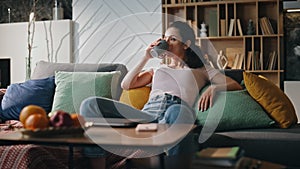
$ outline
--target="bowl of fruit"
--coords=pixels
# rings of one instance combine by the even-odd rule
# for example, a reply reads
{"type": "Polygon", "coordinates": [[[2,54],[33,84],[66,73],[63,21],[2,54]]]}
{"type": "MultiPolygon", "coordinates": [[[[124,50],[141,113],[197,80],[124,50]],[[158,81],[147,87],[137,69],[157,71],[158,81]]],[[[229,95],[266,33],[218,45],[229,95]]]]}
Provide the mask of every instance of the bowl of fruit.
{"type": "Polygon", "coordinates": [[[42,107],[35,105],[28,105],[21,110],[19,118],[20,122],[23,124],[24,128],[21,129],[22,134],[26,136],[35,137],[54,137],[52,136],[62,137],[73,136],[71,137],[79,136],[83,136],[85,130],[89,127],[82,116],[76,113],[71,114],[62,110],[53,111],[48,114],[42,107]]]}

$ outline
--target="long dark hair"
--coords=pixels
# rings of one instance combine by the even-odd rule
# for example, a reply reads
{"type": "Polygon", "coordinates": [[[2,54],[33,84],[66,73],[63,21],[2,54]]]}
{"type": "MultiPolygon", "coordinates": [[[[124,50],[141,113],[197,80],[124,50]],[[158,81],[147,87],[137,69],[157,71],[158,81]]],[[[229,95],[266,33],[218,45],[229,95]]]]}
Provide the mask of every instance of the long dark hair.
{"type": "Polygon", "coordinates": [[[197,45],[196,47],[195,41],[196,39],[194,31],[187,23],[180,21],[175,21],[177,22],[173,22],[169,27],[169,28],[171,27],[175,28],[179,30],[179,33],[182,38],[182,43],[184,43],[188,40],[192,41],[190,46],[187,50],[186,49],[184,62],[191,68],[200,68],[204,66],[204,64],[202,61],[204,58],[202,53],[199,47],[197,45]]]}

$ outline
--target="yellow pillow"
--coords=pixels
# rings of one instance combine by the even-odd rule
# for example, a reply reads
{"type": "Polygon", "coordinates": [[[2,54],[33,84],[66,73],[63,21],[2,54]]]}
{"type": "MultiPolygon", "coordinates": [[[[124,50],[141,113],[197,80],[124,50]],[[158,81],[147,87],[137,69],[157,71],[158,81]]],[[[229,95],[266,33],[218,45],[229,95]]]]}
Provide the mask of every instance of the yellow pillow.
{"type": "Polygon", "coordinates": [[[247,72],[243,72],[244,80],[245,85],[249,93],[266,111],[280,126],[282,128],[287,128],[291,126],[292,124],[296,124],[297,122],[297,118],[294,107],[290,100],[289,99],[282,90],[273,83],[266,78],[260,75],[258,76],[254,74],[247,72]]]}
{"type": "Polygon", "coordinates": [[[136,108],[137,109],[141,110],[144,106],[147,101],[148,101],[149,97],[149,96],[151,89],[150,87],[143,87],[134,89],[127,90],[123,90],[123,91],[120,98],[120,102],[130,105],[136,108]]]}

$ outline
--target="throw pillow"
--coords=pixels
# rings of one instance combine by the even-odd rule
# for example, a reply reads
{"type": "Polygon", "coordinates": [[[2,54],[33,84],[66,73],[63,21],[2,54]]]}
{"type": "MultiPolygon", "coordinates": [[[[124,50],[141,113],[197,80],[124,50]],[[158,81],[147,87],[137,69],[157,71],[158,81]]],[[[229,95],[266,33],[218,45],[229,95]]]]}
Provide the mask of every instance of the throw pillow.
{"type": "Polygon", "coordinates": [[[274,122],[265,112],[261,106],[250,96],[246,90],[241,90],[237,91],[227,91],[218,93],[212,107],[202,112],[198,110],[197,117],[198,121],[201,125],[210,129],[216,129],[216,131],[221,131],[239,129],[253,128],[257,128],[270,127],[274,122]]]}
{"type": "Polygon", "coordinates": [[[245,72],[243,73],[244,77],[244,82],[247,89],[250,95],[265,109],[274,120],[278,123],[281,128],[287,128],[294,124],[296,124],[298,120],[297,119],[296,113],[293,104],[280,88],[270,81],[262,76],[258,76],[254,74],[245,72]]]}
{"type": "MultiPolygon", "coordinates": [[[[122,64],[114,63],[101,63],[97,64],[81,63],[56,63],[43,61],[39,61],[34,69],[34,70],[31,76],[31,79],[38,79],[45,78],[50,76],[54,76],[56,71],[73,72],[103,72],[120,71],[121,75],[119,79],[119,84],[128,72],[126,66],[122,64]]],[[[115,99],[119,100],[119,98],[122,92],[122,89],[120,85],[119,86],[117,90],[117,98],[115,99]]]]}
{"type": "Polygon", "coordinates": [[[56,88],[53,103],[52,111],[58,110],[62,110],[71,113],[79,112],[81,102],[85,99],[91,96],[99,96],[108,98],[115,99],[117,90],[119,83],[118,83],[120,75],[121,75],[120,71],[106,72],[66,72],[58,71],[55,76],[55,80],[56,88]]]}
{"type": "Polygon", "coordinates": [[[142,87],[134,89],[127,90],[123,90],[122,94],[120,98],[120,102],[130,105],[136,108],[137,109],[141,110],[144,106],[148,100],[149,99],[149,95],[151,90],[151,88],[146,86],[147,87],[142,87]]]}
{"type": "Polygon", "coordinates": [[[0,117],[3,120],[18,120],[20,111],[26,106],[32,104],[40,106],[44,108],[47,112],[51,112],[52,103],[55,89],[54,76],[43,79],[32,80],[28,80],[23,83],[19,83],[11,84],[8,88],[4,96],[1,104],[0,117]]]}

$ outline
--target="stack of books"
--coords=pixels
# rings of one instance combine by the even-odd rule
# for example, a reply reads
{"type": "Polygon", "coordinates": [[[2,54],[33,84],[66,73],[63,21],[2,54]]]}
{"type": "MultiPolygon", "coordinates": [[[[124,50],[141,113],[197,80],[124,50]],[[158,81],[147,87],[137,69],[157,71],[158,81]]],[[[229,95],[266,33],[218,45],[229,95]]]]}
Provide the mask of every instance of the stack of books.
{"type": "Polygon", "coordinates": [[[269,18],[265,17],[263,17],[259,19],[260,23],[261,31],[263,35],[270,35],[274,34],[274,31],[269,18]]]}
{"type": "Polygon", "coordinates": [[[244,152],[241,148],[237,147],[222,147],[220,148],[210,147],[197,152],[192,162],[191,169],[202,168],[206,169],[213,168],[234,168],[234,167],[239,159],[243,156],[244,152]]]}

